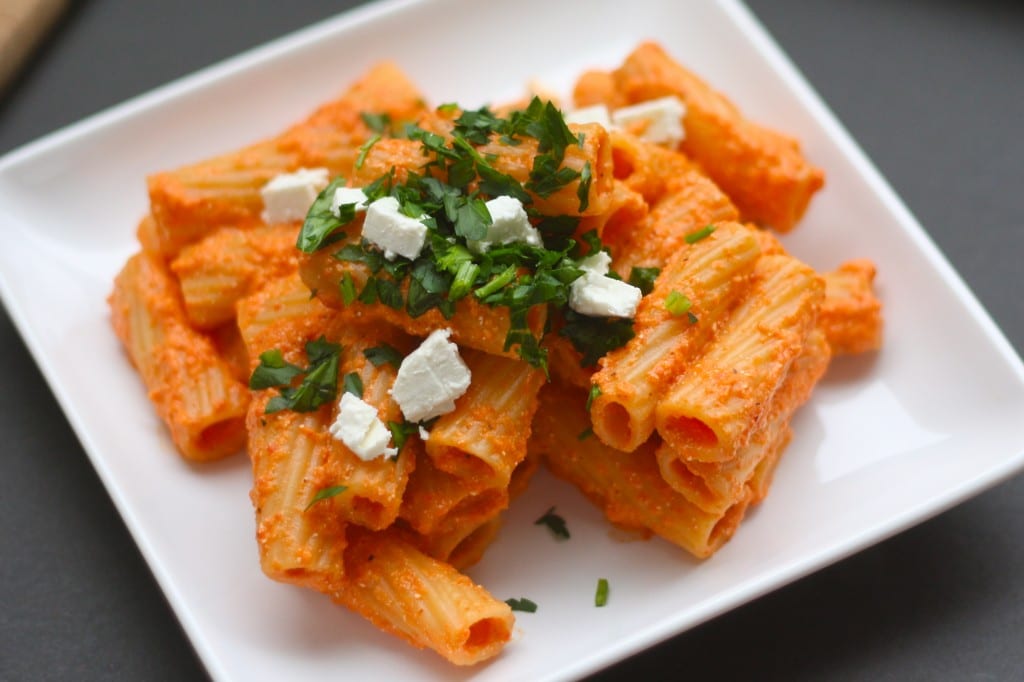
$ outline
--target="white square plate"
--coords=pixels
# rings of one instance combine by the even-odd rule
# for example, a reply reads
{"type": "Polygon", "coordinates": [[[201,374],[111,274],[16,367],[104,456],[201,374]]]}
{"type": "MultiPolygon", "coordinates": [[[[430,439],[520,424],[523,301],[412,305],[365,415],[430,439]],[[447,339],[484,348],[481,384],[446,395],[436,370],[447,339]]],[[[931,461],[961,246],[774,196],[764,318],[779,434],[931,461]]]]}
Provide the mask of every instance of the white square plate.
{"type": "Polygon", "coordinates": [[[635,0],[624,13],[619,3],[560,3],[520,0],[512,12],[506,4],[442,0],[379,3],[333,19],[155,91],[13,152],[0,160],[0,226],[7,238],[0,254],[0,289],[5,303],[211,675],[224,680],[365,679],[563,679],[586,674],[893,534],[1009,476],[1024,464],[1024,368],[1003,337],[880,176],[748,12],[733,1],[677,3],[635,0]],[[838,361],[795,421],[796,436],[781,465],[772,493],[717,556],[700,564],[662,541],[624,543],[575,490],[543,474],[511,510],[500,539],[471,574],[499,598],[527,596],[540,604],[537,614],[519,614],[515,640],[497,660],[469,671],[454,670],[432,653],[415,651],[315,594],[270,582],[259,573],[249,501],[250,469],[243,455],[209,466],[191,466],[177,456],[110,329],[105,301],[115,274],[134,247],[134,226],[146,209],[145,174],[222,152],[274,133],[340,90],[373,62],[387,57],[397,61],[436,103],[498,101],[522,93],[522,84],[535,77],[563,90],[585,66],[613,66],[637,41],[654,38],[735,100],[750,117],[799,136],[810,159],[827,170],[828,184],[797,231],[785,240],[796,254],[823,270],[855,256],[876,260],[887,321],[886,346],[878,356],[838,361]],[[553,503],[568,520],[573,540],[558,544],[532,521],[553,503]],[[593,608],[594,585],[600,576],[612,584],[608,607],[593,608]]]}

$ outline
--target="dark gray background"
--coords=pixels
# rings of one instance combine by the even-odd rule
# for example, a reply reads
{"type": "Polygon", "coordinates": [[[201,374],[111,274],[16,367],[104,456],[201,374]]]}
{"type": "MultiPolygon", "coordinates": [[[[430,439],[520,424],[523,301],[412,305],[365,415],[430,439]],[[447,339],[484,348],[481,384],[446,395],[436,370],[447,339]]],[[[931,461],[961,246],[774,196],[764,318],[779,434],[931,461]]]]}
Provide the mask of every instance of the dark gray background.
{"type": "MultiPolygon", "coordinates": [[[[1020,352],[1024,347],[1024,309],[1020,261],[1024,246],[1024,4],[1014,2],[937,0],[749,0],[752,8],[890,181],[1020,352]]],[[[1024,479],[1016,479],[901,535],[628,660],[595,677],[605,681],[666,676],[693,679],[1024,679],[1024,479]]],[[[201,679],[202,668],[9,319],[0,314],[0,679],[201,679]]],[[[0,153],[172,79],[357,3],[322,0],[188,1],[92,0],[75,4],[0,102],[0,153]]]]}

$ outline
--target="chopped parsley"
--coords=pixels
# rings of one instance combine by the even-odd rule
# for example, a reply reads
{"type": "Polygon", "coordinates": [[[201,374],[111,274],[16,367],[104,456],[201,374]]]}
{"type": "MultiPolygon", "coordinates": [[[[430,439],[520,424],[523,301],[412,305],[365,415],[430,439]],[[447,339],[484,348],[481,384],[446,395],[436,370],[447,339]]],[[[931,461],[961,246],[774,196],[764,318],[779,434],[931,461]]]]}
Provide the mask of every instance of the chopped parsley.
{"type": "Polygon", "coordinates": [[[305,345],[309,366],[304,369],[284,361],[280,351],[275,349],[260,354],[260,362],[251,376],[249,386],[255,390],[277,388],[280,393],[268,402],[265,410],[267,414],[287,409],[299,412],[314,411],[324,404],[333,401],[337,394],[340,345],[328,342],[322,337],[305,345]],[[292,385],[301,376],[299,386],[292,385]]]}
{"type": "Polygon", "coordinates": [[[399,368],[404,358],[398,350],[384,342],[382,342],[377,346],[366,349],[363,353],[367,360],[371,362],[376,368],[386,363],[393,365],[395,369],[399,368]]]}
{"type": "Polygon", "coordinates": [[[317,197],[308,212],[297,239],[297,247],[302,251],[310,253],[339,240],[345,238],[345,233],[338,230],[355,218],[355,204],[347,204],[339,207],[339,217],[330,210],[335,192],[338,188],[346,186],[344,180],[339,177],[330,183],[317,197]]]}
{"type": "Polygon", "coordinates": [[[512,611],[518,611],[522,612],[533,613],[537,611],[537,604],[528,598],[522,597],[524,598],[511,598],[506,600],[506,604],[508,604],[512,611]]]}
{"type": "Polygon", "coordinates": [[[404,421],[400,422],[392,421],[388,421],[388,427],[392,435],[392,440],[397,451],[400,452],[410,436],[419,434],[419,425],[414,422],[404,421]]]}
{"type": "Polygon", "coordinates": [[[684,240],[689,244],[693,244],[711,235],[715,231],[716,227],[710,224],[699,230],[685,235],[684,240]]]}
{"type": "Polygon", "coordinates": [[[320,501],[332,498],[346,491],[348,486],[342,485],[337,485],[318,490],[306,507],[304,511],[309,509],[314,505],[320,501]]]}
{"type": "Polygon", "coordinates": [[[591,409],[594,400],[601,395],[602,395],[602,391],[599,385],[593,384],[590,389],[586,403],[586,410],[589,412],[591,409]]]}
{"type": "Polygon", "coordinates": [[[655,281],[657,277],[660,273],[660,269],[656,267],[632,267],[629,277],[628,283],[640,289],[643,295],[647,295],[653,290],[655,281]]]}
{"type": "Polygon", "coordinates": [[[370,137],[364,144],[359,147],[359,153],[355,162],[355,167],[357,170],[362,168],[365,162],[367,156],[371,148],[382,139],[381,134],[377,133],[370,137]]]}
{"type": "Polygon", "coordinates": [[[533,525],[543,525],[547,526],[554,536],[560,540],[566,540],[570,538],[570,534],[565,521],[562,517],[554,513],[556,508],[552,506],[547,512],[535,521],[533,525]]]}
{"type": "Polygon", "coordinates": [[[609,592],[609,584],[606,578],[598,578],[595,596],[595,607],[603,607],[607,604],[609,592]]]}
{"type": "Polygon", "coordinates": [[[364,395],[364,386],[360,375],[356,372],[350,372],[345,375],[343,382],[343,388],[345,392],[353,394],[358,398],[362,399],[364,395]]]}
{"type": "Polygon", "coordinates": [[[579,433],[577,437],[577,441],[583,441],[593,436],[594,432],[592,427],[588,427],[579,433]]]}
{"type": "Polygon", "coordinates": [[[686,314],[690,310],[692,303],[688,297],[676,290],[672,290],[665,299],[665,307],[668,312],[677,317],[686,314]]]}
{"type": "MultiPolygon", "coordinates": [[[[554,104],[535,97],[526,108],[502,117],[486,107],[460,111],[453,104],[440,107],[439,112],[455,123],[449,137],[407,123],[400,133],[384,114],[362,114],[363,121],[374,134],[361,146],[355,166],[361,166],[372,146],[387,136],[402,136],[419,143],[424,161],[419,169],[407,172],[400,183],[393,168],[362,189],[369,203],[386,196],[397,199],[401,213],[421,220],[427,227],[427,241],[419,256],[412,260],[400,257],[388,262],[380,249],[364,240],[346,243],[332,254],[338,260],[364,264],[370,273],[359,291],[350,272],[342,276],[338,286],[343,303],[383,304],[415,318],[436,309],[447,319],[454,315],[458,301],[471,295],[485,306],[507,308],[510,322],[503,349],[516,352],[524,361],[547,371],[547,350],[542,344],[543,335],[554,328],[570,339],[588,366],[633,337],[632,321],[589,317],[567,310],[571,283],[583,274],[578,261],[603,247],[595,231],[574,239],[580,220],[578,216],[546,215],[536,209],[534,197],[548,197],[576,181],[580,212],[587,207],[595,171],[588,161],[579,171],[564,165],[567,149],[584,144],[584,137],[573,133],[554,104]],[[519,198],[542,237],[543,245],[500,244],[480,253],[467,247],[470,243],[484,240],[493,221],[485,202],[500,195],[519,198]],[[498,169],[495,156],[484,152],[484,145],[521,145],[528,138],[536,141],[537,148],[525,183],[498,169]],[[530,324],[533,308],[547,307],[549,323],[543,331],[530,324]]],[[[337,179],[313,203],[298,240],[298,247],[308,254],[341,240],[356,214],[354,205],[341,205],[338,217],[329,210],[332,196],[343,180],[337,179]]]]}

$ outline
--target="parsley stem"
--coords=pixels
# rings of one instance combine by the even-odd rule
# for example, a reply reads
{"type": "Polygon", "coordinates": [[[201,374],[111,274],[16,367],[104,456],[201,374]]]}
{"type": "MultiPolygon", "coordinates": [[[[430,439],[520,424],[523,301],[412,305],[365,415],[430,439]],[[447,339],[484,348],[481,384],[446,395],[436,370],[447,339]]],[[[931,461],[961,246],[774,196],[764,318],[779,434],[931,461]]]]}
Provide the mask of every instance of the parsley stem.
{"type": "Polygon", "coordinates": [[[480,266],[470,261],[465,261],[460,265],[450,288],[447,300],[456,301],[464,297],[470,292],[480,270],[480,266]]]}
{"type": "Polygon", "coordinates": [[[514,264],[509,266],[502,272],[493,278],[486,284],[476,290],[475,294],[478,298],[482,299],[496,292],[512,282],[516,274],[517,268],[514,264]]]}

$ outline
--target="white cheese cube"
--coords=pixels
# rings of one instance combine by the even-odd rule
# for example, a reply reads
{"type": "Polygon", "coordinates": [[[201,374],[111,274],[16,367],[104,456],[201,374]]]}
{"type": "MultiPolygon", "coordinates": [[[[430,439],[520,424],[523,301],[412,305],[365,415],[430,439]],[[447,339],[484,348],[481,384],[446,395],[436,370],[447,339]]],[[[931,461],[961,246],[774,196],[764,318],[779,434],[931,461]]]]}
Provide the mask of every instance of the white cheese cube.
{"type": "Polygon", "coordinates": [[[484,253],[496,244],[506,244],[520,242],[535,246],[542,246],[543,242],[539,231],[529,223],[527,214],[520,200],[509,196],[500,196],[486,202],[487,209],[492,219],[492,223],[488,228],[484,239],[479,241],[467,240],[467,246],[476,253],[484,253]]]}
{"type": "Polygon", "coordinates": [[[616,125],[625,129],[640,121],[646,122],[646,126],[640,136],[644,140],[657,144],[665,144],[674,148],[686,137],[682,122],[686,109],[685,104],[675,96],[662,97],[615,110],[612,114],[612,121],[616,125]]]}
{"type": "Polygon", "coordinates": [[[335,191],[331,204],[330,210],[336,217],[340,217],[340,206],[348,204],[355,204],[355,209],[357,212],[366,210],[366,206],[367,198],[362,189],[358,188],[344,187],[339,187],[335,191]]]}
{"type": "Polygon", "coordinates": [[[592,273],[600,275],[605,275],[610,271],[611,257],[608,252],[603,250],[583,258],[578,265],[586,273],[592,273]]]}
{"type": "Polygon", "coordinates": [[[329,170],[324,168],[305,169],[301,168],[292,173],[278,174],[260,189],[264,205],[263,220],[268,223],[278,223],[305,219],[307,212],[319,193],[329,184],[329,170]]]}
{"type": "Polygon", "coordinates": [[[420,253],[425,243],[427,228],[421,221],[401,213],[398,200],[393,197],[383,197],[373,202],[368,206],[362,230],[362,236],[372,243],[384,250],[385,259],[394,260],[396,254],[414,260],[420,253]]]}
{"type": "Polygon", "coordinates": [[[569,307],[579,313],[590,316],[626,318],[633,318],[642,297],[642,291],[637,287],[592,271],[587,271],[583,276],[571,283],[569,307]]]}
{"type": "Polygon", "coordinates": [[[612,129],[612,123],[608,108],[603,104],[599,104],[588,107],[581,108],[564,114],[564,119],[567,124],[580,124],[595,123],[600,125],[607,129],[612,129]]]}
{"type": "Polygon", "coordinates": [[[383,456],[393,456],[397,454],[397,448],[387,447],[391,440],[391,432],[378,416],[377,409],[351,393],[345,392],[340,399],[338,416],[328,429],[333,437],[342,442],[364,462],[383,456]]]}
{"type": "Polygon", "coordinates": [[[452,330],[446,329],[433,331],[417,349],[405,357],[401,364],[391,391],[392,396],[398,404],[407,420],[414,422],[419,422],[451,412],[455,407],[455,400],[464,394],[470,385],[471,373],[459,354],[457,345],[447,340],[452,330]]]}

